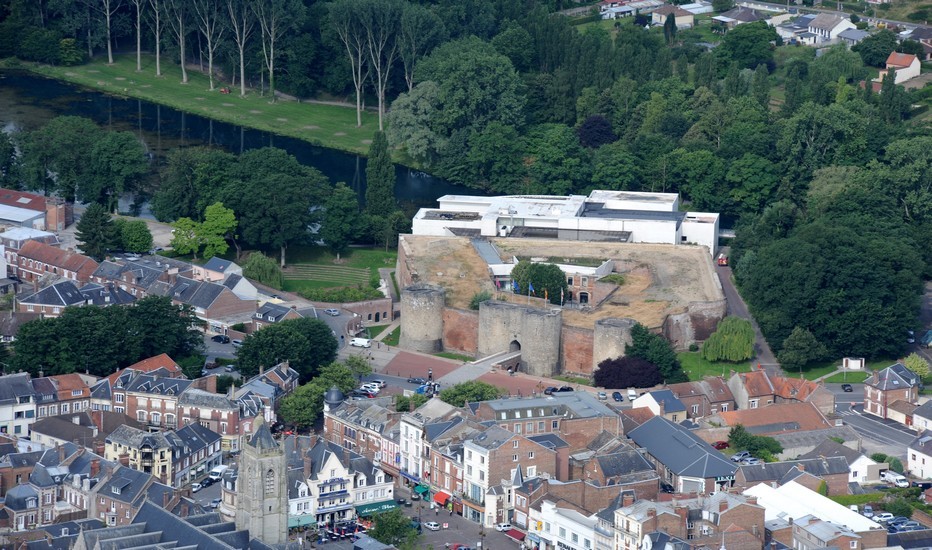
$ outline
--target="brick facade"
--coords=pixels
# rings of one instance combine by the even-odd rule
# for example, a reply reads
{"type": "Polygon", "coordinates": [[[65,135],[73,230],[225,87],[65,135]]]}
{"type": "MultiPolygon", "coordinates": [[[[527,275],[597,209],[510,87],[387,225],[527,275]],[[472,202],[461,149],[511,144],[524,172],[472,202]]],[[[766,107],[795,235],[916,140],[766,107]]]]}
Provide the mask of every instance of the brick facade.
{"type": "Polygon", "coordinates": [[[593,331],[564,325],[561,330],[562,346],[561,350],[563,369],[563,373],[570,373],[591,376],[593,372],[593,331]]]}
{"type": "Polygon", "coordinates": [[[478,311],[471,311],[448,308],[443,308],[443,349],[455,351],[471,355],[476,355],[478,348],[478,334],[479,316],[478,311]]]}

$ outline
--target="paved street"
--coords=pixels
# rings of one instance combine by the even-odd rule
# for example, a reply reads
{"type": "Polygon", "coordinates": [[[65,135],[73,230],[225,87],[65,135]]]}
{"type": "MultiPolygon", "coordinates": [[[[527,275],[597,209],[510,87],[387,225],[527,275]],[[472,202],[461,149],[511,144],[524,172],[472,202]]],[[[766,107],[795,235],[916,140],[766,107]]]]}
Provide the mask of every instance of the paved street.
{"type": "MultiPolygon", "coordinates": [[[[733,315],[750,321],[754,328],[756,336],[755,349],[756,361],[765,367],[778,367],[777,361],[762,333],[756,321],[751,315],[747,306],[738,292],[732,280],[732,270],[730,266],[715,266],[726,300],[726,315],[733,315]]],[[[727,256],[730,251],[725,247],[721,252],[727,256]]]]}
{"type": "Polygon", "coordinates": [[[863,414],[863,408],[860,404],[838,403],[836,407],[836,411],[845,423],[862,436],[862,443],[866,454],[877,452],[899,457],[902,461],[906,458],[905,447],[916,437],[914,432],[895,422],[863,414]]]}

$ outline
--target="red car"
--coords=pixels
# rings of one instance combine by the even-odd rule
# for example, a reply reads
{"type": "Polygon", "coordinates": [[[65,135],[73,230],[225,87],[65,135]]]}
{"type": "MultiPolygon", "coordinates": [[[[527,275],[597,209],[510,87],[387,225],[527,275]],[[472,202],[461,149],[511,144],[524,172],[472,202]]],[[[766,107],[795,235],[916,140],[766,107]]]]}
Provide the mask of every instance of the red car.
{"type": "Polygon", "coordinates": [[[712,446],[717,450],[721,450],[725,449],[729,447],[729,443],[725,441],[717,441],[712,444],[712,446]]]}

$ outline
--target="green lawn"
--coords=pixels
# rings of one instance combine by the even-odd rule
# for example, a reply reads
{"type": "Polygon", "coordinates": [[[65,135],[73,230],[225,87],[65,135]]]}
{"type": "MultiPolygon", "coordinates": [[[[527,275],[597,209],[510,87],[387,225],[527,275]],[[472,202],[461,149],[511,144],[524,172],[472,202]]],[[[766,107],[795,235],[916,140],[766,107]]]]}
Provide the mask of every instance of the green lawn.
{"type": "Polygon", "coordinates": [[[737,372],[749,372],[751,369],[751,362],[734,363],[726,362],[711,362],[701,358],[699,352],[682,352],[677,354],[683,369],[690,381],[698,381],[707,376],[723,376],[727,378],[731,369],[737,372]]]}
{"type": "Polygon", "coordinates": [[[389,335],[382,339],[382,342],[390,346],[397,346],[399,343],[401,326],[397,326],[389,335]]]}
{"type": "Polygon", "coordinates": [[[869,376],[869,372],[859,371],[849,372],[836,374],[824,380],[827,383],[861,383],[869,376]]]}
{"type": "Polygon", "coordinates": [[[295,292],[302,290],[361,285],[368,285],[371,280],[379,277],[378,268],[395,267],[397,251],[388,251],[378,248],[353,248],[341,256],[340,262],[336,264],[336,257],[328,248],[316,246],[293,246],[288,251],[288,266],[285,271],[285,290],[295,292]]]}
{"type": "Polygon", "coordinates": [[[469,356],[450,352],[442,352],[433,354],[436,356],[457,361],[468,362],[473,361],[473,358],[469,356]]]}
{"type": "Polygon", "coordinates": [[[116,55],[114,65],[108,65],[105,60],[96,60],[84,65],[72,67],[56,67],[26,63],[22,66],[35,73],[117,95],[138,98],[218,120],[304,140],[314,144],[356,153],[366,153],[374,133],[378,128],[377,114],[364,112],[362,127],[356,127],[356,113],[354,107],[308,103],[280,99],[274,103],[256,93],[250,93],[244,98],[239,97],[238,89],[231,89],[231,94],[221,94],[218,89],[229,84],[225,82],[217,83],[214,91],[209,91],[209,81],[204,73],[188,70],[189,82],[182,85],[180,67],[164,56],[161,63],[163,76],[155,77],[155,56],[143,55],[143,70],[136,73],[135,54],[116,55]]]}
{"type": "Polygon", "coordinates": [[[560,375],[552,377],[555,379],[572,384],[592,386],[593,382],[589,378],[567,375],[560,375]]]}
{"type": "Polygon", "coordinates": [[[371,326],[367,327],[368,335],[369,338],[375,338],[383,332],[389,325],[387,324],[385,325],[379,325],[371,326]]]}

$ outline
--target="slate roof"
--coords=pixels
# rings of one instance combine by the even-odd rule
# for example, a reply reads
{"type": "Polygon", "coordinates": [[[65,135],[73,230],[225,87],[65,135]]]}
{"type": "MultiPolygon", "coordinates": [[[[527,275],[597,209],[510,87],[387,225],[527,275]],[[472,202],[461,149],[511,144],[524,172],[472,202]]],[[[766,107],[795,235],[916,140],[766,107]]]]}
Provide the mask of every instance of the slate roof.
{"type": "Polygon", "coordinates": [[[830,439],[826,439],[813,450],[798,457],[798,459],[813,459],[825,457],[844,457],[847,461],[849,466],[860,457],[865,455],[859,451],[838,443],[830,439]]]}
{"type": "MultiPolygon", "coordinates": [[[[499,420],[502,412],[506,413],[506,419],[516,418],[515,411],[523,411],[527,409],[544,409],[547,416],[562,416],[568,414],[567,418],[590,418],[604,416],[615,417],[616,413],[610,408],[588,392],[578,391],[580,392],[564,392],[559,395],[524,398],[506,398],[467,404],[474,413],[480,405],[488,407],[496,413],[495,420],[499,420]]],[[[524,414],[525,418],[531,417],[524,414]]]]}
{"type": "Polygon", "coordinates": [[[8,375],[0,376],[0,405],[8,405],[17,403],[20,397],[33,397],[35,394],[31,381],[29,373],[18,373],[8,375]]]}
{"type": "Polygon", "coordinates": [[[649,393],[658,404],[663,403],[665,413],[680,412],[685,411],[686,409],[685,405],[677,398],[671,390],[667,389],[650,391],[649,393]]]}
{"type": "Polygon", "coordinates": [[[217,394],[196,388],[190,387],[179,395],[179,406],[195,406],[220,410],[231,410],[237,408],[237,404],[224,394],[217,394]]]}
{"type": "Polygon", "coordinates": [[[133,303],[136,298],[131,294],[110,283],[103,285],[95,283],[90,283],[78,289],[88,305],[91,304],[102,307],[110,305],[123,305],[133,303]]]}
{"type": "Polygon", "coordinates": [[[737,466],[693,433],[661,416],[656,416],[631,431],[628,435],[639,447],[645,448],[650,455],[660,462],[670,471],[679,476],[695,477],[704,479],[732,475],[736,472],[737,466]]]}
{"type": "Polygon", "coordinates": [[[249,440],[248,444],[253,447],[262,450],[267,449],[271,450],[280,448],[272,435],[270,430],[267,424],[263,422],[249,440]]]}
{"type": "Polygon", "coordinates": [[[88,426],[77,424],[70,420],[71,415],[66,416],[54,416],[43,418],[32,424],[31,428],[31,432],[41,434],[62,441],[76,441],[81,445],[89,448],[93,448],[97,433],[96,427],[88,426]]]}
{"type": "Polygon", "coordinates": [[[914,417],[920,417],[928,419],[932,419],[932,399],[922,404],[916,409],[912,412],[914,417]]]}
{"type": "Polygon", "coordinates": [[[722,13],[719,17],[722,17],[744,22],[752,22],[766,19],[766,16],[754,9],[739,6],[722,13]]]}
{"type": "Polygon", "coordinates": [[[544,434],[530,435],[525,437],[530,440],[550,449],[564,448],[570,446],[564,439],[553,433],[546,433],[544,434]]]}
{"type": "Polygon", "coordinates": [[[932,455],[932,431],[928,430],[925,430],[916,436],[908,447],[910,450],[914,450],[928,456],[928,455],[932,455]]]}
{"type": "Polygon", "coordinates": [[[843,21],[843,18],[837,15],[826,13],[820,13],[810,22],[809,27],[826,31],[830,31],[843,21]]]}
{"type": "Polygon", "coordinates": [[[132,378],[124,387],[125,391],[133,392],[166,395],[179,395],[190,387],[193,382],[189,380],[178,378],[170,378],[158,377],[145,374],[141,374],[132,378]]]}
{"type": "Polygon", "coordinates": [[[918,376],[901,363],[896,363],[879,371],[875,371],[874,375],[867,378],[864,383],[868,386],[884,391],[899,389],[916,386],[920,381],[918,376]]]}
{"type": "Polygon", "coordinates": [[[268,322],[280,322],[292,309],[289,307],[269,302],[266,302],[256,310],[255,316],[257,319],[268,322]]]}
{"type": "Polygon", "coordinates": [[[626,451],[603,455],[596,456],[595,458],[606,478],[615,478],[635,473],[649,472],[655,475],[654,466],[640,453],[636,449],[631,449],[626,451]]]}
{"type": "Polygon", "coordinates": [[[235,264],[231,261],[215,256],[207,261],[204,265],[204,269],[221,273],[223,273],[230,267],[235,264]]]}
{"type": "Polygon", "coordinates": [[[105,494],[108,498],[130,504],[136,502],[139,497],[144,495],[150,483],[154,482],[154,477],[150,474],[135,470],[129,467],[117,466],[109,475],[100,480],[95,489],[99,494],[105,494]]]}
{"type": "Polygon", "coordinates": [[[85,298],[74,283],[68,280],[63,280],[34,292],[29,292],[21,294],[17,297],[17,301],[24,304],[31,304],[64,307],[85,304],[85,298]]]}
{"type": "Polygon", "coordinates": [[[871,35],[866,31],[858,29],[847,29],[839,33],[838,37],[846,40],[859,41],[871,35]]]}
{"type": "Polygon", "coordinates": [[[173,299],[188,305],[205,310],[210,308],[213,303],[224,291],[229,291],[225,287],[219,284],[203,281],[199,281],[184,277],[177,277],[176,281],[169,291],[169,294],[173,299]]]}
{"type": "Polygon", "coordinates": [[[228,274],[221,284],[231,290],[233,290],[238,283],[243,280],[243,276],[236,274],[228,274]]]}
{"type": "Polygon", "coordinates": [[[4,507],[17,512],[25,511],[30,508],[29,503],[30,499],[34,499],[35,503],[31,508],[38,510],[38,492],[35,487],[28,483],[21,483],[7,490],[4,499],[4,507]]]}
{"type": "Polygon", "coordinates": [[[749,482],[775,481],[783,479],[793,469],[811,474],[817,477],[822,477],[827,475],[842,474],[848,475],[849,467],[846,457],[828,457],[821,458],[789,461],[766,463],[755,465],[743,465],[739,467],[745,479],[749,482]]]}
{"type": "Polygon", "coordinates": [[[477,446],[490,450],[496,449],[500,447],[506,442],[510,440],[515,436],[512,432],[497,425],[493,425],[474,437],[471,442],[477,446]]]}

